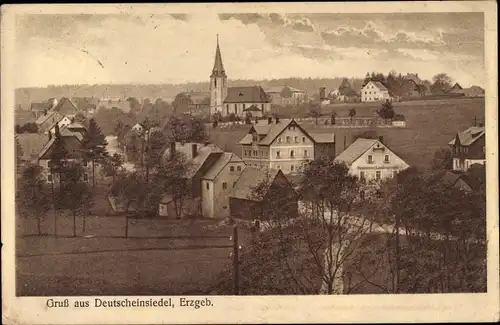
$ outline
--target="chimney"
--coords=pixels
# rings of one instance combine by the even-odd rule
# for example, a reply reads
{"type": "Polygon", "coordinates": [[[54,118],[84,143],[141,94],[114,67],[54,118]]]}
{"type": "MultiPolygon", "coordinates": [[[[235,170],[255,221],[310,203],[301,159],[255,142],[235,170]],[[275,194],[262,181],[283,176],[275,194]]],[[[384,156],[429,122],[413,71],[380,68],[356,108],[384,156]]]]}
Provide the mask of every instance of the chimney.
{"type": "Polygon", "coordinates": [[[277,125],[279,122],[279,117],[277,117],[275,119],[277,125]]]}
{"type": "Polygon", "coordinates": [[[378,139],[382,144],[383,142],[383,136],[379,136],[378,139]]]}
{"type": "Polygon", "coordinates": [[[325,94],[326,92],[326,88],[324,87],[320,87],[319,90],[319,94],[320,100],[322,100],[326,98],[325,94]]]}
{"type": "Polygon", "coordinates": [[[192,159],[194,159],[196,157],[197,153],[197,144],[193,144],[191,145],[192,149],[192,159]]]}
{"type": "Polygon", "coordinates": [[[175,157],[176,149],[176,144],[175,142],[171,142],[170,145],[170,159],[173,159],[174,155],[175,157]]]}
{"type": "Polygon", "coordinates": [[[272,117],[268,117],[268,125],[272,124],[272,117]]]}

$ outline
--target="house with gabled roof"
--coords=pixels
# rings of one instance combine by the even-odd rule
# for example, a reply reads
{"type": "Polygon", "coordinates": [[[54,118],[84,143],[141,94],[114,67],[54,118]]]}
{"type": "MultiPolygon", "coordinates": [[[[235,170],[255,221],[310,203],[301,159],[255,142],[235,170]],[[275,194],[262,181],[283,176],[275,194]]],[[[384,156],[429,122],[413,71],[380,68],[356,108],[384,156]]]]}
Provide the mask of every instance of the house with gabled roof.
{"type": "MultiPolygon", "coordinates": [[[[83,136],[79,133],[72,132],[65,127],[61,129],[59,139],[63,144],[66,150],[66,156],[65,161],[70,162],[75,162],[80,163],[85,170],[82,181],[87,182],[91,181],[92,173],[92,162],[88,162],[84,159],[83,136]]],[[[38,165],[42,167],[44,176],[49,184],[55,181],[54,176],[51,172],[50,164],[52,156],[52,152],[58,138],[55,136],[51,136],[49,141],[46,142],[46,143],[40,151],[37,158],[38,165]]]]}
{"type": "Polygon", "coordinates": [[[448,93],[453,94],[464,94],[463,88],[457,83],[455,83],[453,87],[448,90],[448,93]]]}
{"type": "Polygon", "coordinates": [[[306,98],[306,91],[302,90],[292,87],[286,85],[284,86],[280,86],[272,87],[266,90],[266,93],[271,101],[272,104],[281,105],[299,105],[304,103],[306,98]]]}
{"type": "Polygon", "coordinates": [[[50,110],[59,112],[61,115],[66,116],[71,119],[79,113],[85,113],[85,112],[79,109],[70,99],[66,97],[62,97],[57,103],[57,104],[50,110]]]}
{"type": "Polygon", "coordinates": [[[241,174],[234,186],[229,195],[229,208],[231,217],[237,219],[255,220],[254,219],[267,220],[271,214],[266,211],[273,204],[280,204],[283,210],[284,214],[292,218],[298,214],[298,196],[290,182],[281,170],[272,169],[264,170],[253,167],[247,167],[241,174]]]}
{"type": "Polygon", "coordinates": [[[52,110],[41,116],[34,122],[37,124],[39,134],[40,133],[46,133],[50,132],[54,135],[56,123],[61,128],[70,124],[71,124],[71,119],[67,116],[63,115],[57,111],[52,110]]]}
{"type": "Polygon", "coordinates": [[[473,126],[463,131],[456,134],[455,138],[448,143],[452,150],[453,170],[458,171],[466,171],[474,164],[479,164],[484,165],[486,161],[485,153],[486,149],[485,144],[485,129],[483,125],[476,125],[478,126],[473,126]]]}
{"type": "Polygon", "coordinates": [[[348,166],[350,174],[356,176],[361,180],[370,183],[377,183],[383,180],[394,177],[397,173],[409,167],[407,163],[384,143],[382,137],[378,139],[359,138],[335,158],[335,162],[343,163],[348,166]]]}
{"type": "Polygon", "coordinates": [[[229,217],[229,195],[244,170],[245,170],[246,166],[242,159],[233,153],[223,152],[214,163],[201,178],[202,213],[204,217],[213,218],[224,218],[229,217]]]}
{"type": "Polygon", "coordinates": [[[392,99],[389,92],[388,88],[379,81],[369,81],[362,87],[361,92],[361,102],[384,102],[388,100],[391,101],[392,99]]]}
{"type": "Polygon", "coordinates": [[[312,160],[316,157],[327,156],[333,158],[335,155],[335,138],[333,133],[310,133],[305,130],[293,119],[268,118],[267,120],[260,120],[250,128],[248,132],[239,142],[242,149],[242,158],[248,166],[259,168],[265,168],[281,170],[286,174],[299,172],[303,163],[312,160]]]}

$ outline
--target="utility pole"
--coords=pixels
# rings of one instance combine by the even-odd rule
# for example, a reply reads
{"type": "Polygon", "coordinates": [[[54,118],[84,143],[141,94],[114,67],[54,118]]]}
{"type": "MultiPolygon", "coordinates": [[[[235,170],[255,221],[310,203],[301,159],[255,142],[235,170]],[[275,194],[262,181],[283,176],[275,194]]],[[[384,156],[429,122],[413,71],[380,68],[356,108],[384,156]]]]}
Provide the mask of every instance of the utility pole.
{"type": "Polygon", "coordinates": [[[238,235],[238,231],[237,224],[233,224],[233,258],[234,280],[234,285],[235,295],[239,295],[240,293],[240,287],[239,256],[239,252],[238,235]]]}

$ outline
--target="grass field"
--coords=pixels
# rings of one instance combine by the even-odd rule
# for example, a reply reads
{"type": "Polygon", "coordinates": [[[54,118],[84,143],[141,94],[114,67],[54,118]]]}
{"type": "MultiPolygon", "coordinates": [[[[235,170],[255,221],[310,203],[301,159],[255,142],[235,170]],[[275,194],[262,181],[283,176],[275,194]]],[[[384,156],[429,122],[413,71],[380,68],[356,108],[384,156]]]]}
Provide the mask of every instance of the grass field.
{"type": "MultiPolygon", "coordinates": [[[[344,136],[348,147],[353,141],[354,136],[368,130],[374,130],[379,136],[383,136],[385,143],[411,165],[422,167],[426,167],[432,159],[434,152],[440,148],[448,148],[448,142],[453,139],[456,133],[471,126],[475,116],[478,121],[484,121],[485,111],[484,98],[473,98],[469,99],[459,99],[401,102],[394,104],[396,114],[404,114],[407,120],[407,128],[353,128],[325,127],[322,119],[318,126],[313,123],[301,123],[304,128],[313,132],[330,132],[336,135],[336,153],[338,154],[344,150],[344,136]]],[[[244,125],[226,129],[216,129],[211,131],[211,140],[225,150],[231,151],[241,156],[241,150],[238,144],[239,140],[245,135],[250,127],[244,125]]],[[[380,105],[376,103],[351,103],[347,104],[336,104],[325,107],[322,112],[328,117],[334,110],[338,116],[347,116],[349,109],[353,107],[356,108],[356,116],[361,117],[373,116],[380,105]]]]}
{"type": "MultiPolygon", "coordinates": [[[[72,237],[72,218],[68,216],[58,215],[58,238],[52,235],[36,236],[36,224],[34,220],[19,220],[16,242],[16,288],[18,296],[99,295],[164,295],[205,294],[213,284],[214,280],[227,265],[231,263],[232,242],[229,238],[232,234],[232,228],[213,220],[194,220],[188,221],[145,219],[130,219],[130,238],[124,238],[124,217],[88,217],[86,233],[82,233],[82,219],[77,217],[77,237],[72,237]]],[[[42,232],[53,234],[53,214],[43,219],[42,232]]],[[[240,228],[242,246],[248,240],[249,232],[244,228],[240,228]]]]}

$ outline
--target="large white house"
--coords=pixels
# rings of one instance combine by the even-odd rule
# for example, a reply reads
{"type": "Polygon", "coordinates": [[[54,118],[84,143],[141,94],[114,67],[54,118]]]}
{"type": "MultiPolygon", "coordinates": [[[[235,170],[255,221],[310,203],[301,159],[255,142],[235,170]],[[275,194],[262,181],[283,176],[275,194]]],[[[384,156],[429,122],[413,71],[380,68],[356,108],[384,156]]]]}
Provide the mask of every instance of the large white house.
{"type": "Polygon", "coordinates": [[[381,82],[375,81],[370,81],[362,87],[361,92],[361,98],[362,102],[377,102],[391,100],[391,95],[390,97],[389,91],[386,86],[384,86],[381,82]]]}
{"type": "Polygon", "coordinates": [[[382,138],[374,139],[359,138],[339,155],[335,159],[336,162],[344,162],[349,168],[349,174],[357,176],[361,180],[368,182],[373,182],[377,183],[383,180],[394,177],[397,173],[410,167],[403,159],[398,156],[382,142],[382,138]]]}

